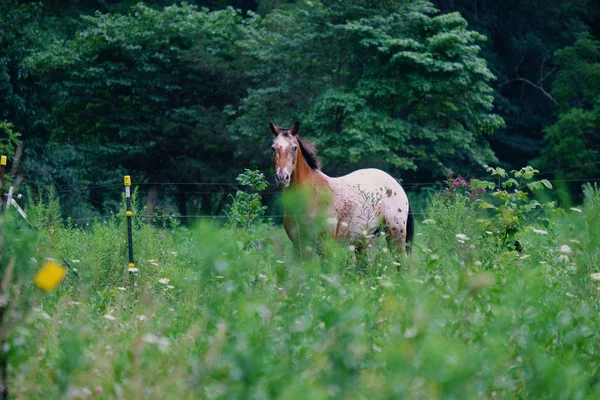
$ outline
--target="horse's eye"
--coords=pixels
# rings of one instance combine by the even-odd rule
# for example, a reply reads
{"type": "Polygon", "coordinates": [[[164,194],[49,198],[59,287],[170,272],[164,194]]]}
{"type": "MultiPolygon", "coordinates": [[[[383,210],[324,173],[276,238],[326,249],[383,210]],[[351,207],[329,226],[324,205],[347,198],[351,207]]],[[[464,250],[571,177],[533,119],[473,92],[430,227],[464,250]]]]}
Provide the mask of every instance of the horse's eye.
{"type": "Polygon", "coordinates": [[[276,149],[273,145],[271,148],[273,153],[277,152],[276,151],[276,149]]]}
{"type": "Polygon", "coordinates": [[[293,151],[296,152],[297,150],[297,146],[293,146],[293,151]]]}

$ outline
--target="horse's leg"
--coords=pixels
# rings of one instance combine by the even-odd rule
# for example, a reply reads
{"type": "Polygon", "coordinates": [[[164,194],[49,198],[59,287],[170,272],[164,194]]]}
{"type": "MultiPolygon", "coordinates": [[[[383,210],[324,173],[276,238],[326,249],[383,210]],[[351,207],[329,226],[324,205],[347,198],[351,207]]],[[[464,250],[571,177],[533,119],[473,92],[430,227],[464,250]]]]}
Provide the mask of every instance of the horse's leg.
{"type": "Polygon", "coordinates": [[[402,214],[400,209],[395,207],[393,204],[387,204],[384,206],[383,213],[384,229],[386,233],[386,239],[391,251],[393,250],[402,254],[406,254],[406,230],[407,226],[406,221],[402,214]]]}

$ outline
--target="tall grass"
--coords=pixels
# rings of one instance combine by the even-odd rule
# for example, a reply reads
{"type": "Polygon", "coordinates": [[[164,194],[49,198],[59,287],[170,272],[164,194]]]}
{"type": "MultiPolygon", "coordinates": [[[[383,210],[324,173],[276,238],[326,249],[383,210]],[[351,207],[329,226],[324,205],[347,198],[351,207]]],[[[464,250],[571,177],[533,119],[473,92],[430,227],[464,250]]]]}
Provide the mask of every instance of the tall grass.
{"type": "Polygon", "coordinates": [[[599,242],[600,190],[588,186],[583,209],[543,215],[549,221],[544,230],[525,226],[518,233],[521,250],[497,242],[489,233],[495,219],[477,208],[471,200],[458,196],[428,205],[425,224],[418,224],[415,248],[408,258],[387,252],[383,238],[359,260],[344,244],[326,242],[322,255],[299,261],[280,226],[259,225],[242,231],[203,223],[191,228],[159,229],[138,221],[134,234],[137,274],[128,274],[125,226],[121,217],[94,221],[84,228],[51,222],[60,218],[52,202],[42,201],[29,205],[38,233],[12,220],[14,239],[34,235],[20,260],[35,267],[46,257],[66,260],[79,274],[69,273],[64,283],[51,295],[41,295],[23,278],[13,318],[14,324],[5,347],[9,354],[11,395],[19,399],[77,398],[170,399],[203,398],[253,399],[404,398],[480,399],[485,398],[597,398],[600,393],[598,369],[600,362],[599,291],[599,242]]]}

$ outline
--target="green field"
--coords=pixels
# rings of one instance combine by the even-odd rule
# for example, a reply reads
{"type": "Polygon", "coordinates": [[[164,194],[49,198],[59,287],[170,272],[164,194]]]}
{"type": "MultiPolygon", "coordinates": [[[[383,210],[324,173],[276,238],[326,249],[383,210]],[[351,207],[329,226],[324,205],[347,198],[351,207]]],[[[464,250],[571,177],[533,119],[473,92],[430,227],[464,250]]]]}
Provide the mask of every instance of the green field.
{"type": "Polygon", "coordinates": [[[30,201],[29,217],[39,228],[33,232],[20,218],[6,216],[3,267],[13,255],[18,260],[10,290],[8,322],[9,391],[16,399],[81,398],[165,399],[206,398],[250,399],[391,398],[548,398],[591,399],[599,396],[599,281],[600,191],[588,185],[585,204],[581,208],[537,213],[523,221],[516,233],[521,252],[504,240],[501,216],[479,210],[480,201],[458,192],[433,196],[418,221],[412,254],[407,258],[387,251],[383,238],[359,258],[345,245],[326,241],[319,255],[297,257],[280,225],[255,222],[245,229],[205,222],[190,228],[159,229],[135,219],[134,238],[138,272],[127,273],[126,233],[123,218],[116,216],[76,226],[71,222],[61,222],[57,201],[30,201]],[[32,285],[31,277],[48,256],[66,260],[79,274],[69,273],[56,291],[45,295],[32,285]]]}

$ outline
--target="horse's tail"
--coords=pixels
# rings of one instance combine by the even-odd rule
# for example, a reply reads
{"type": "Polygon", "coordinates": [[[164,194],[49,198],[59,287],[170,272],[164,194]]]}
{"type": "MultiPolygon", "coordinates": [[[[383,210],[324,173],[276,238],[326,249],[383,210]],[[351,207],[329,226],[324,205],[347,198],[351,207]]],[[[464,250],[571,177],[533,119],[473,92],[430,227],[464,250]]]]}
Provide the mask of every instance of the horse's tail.
{"type": "MultiPolygon", "coordinates": [[[[412,211],[410,206],[409,204],[408,216],[407,220],[406,233],[406,243],[411,242],[411,245],[412,245],[414,237],[414,219],[412,211]]],[[[406,254],[410,254],[411,250],[411,246],[408,246],[407,244],[406,249],[406,254]]]]}

